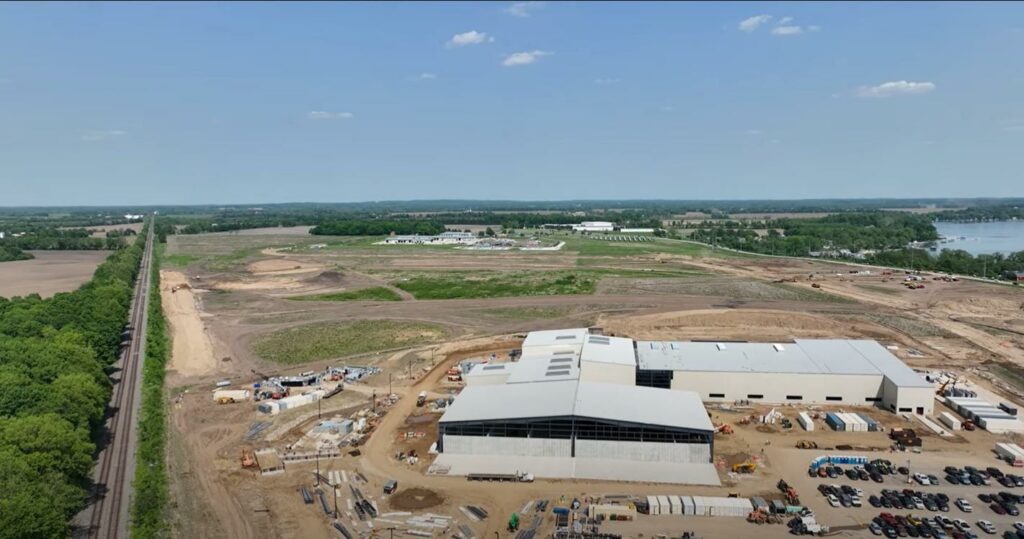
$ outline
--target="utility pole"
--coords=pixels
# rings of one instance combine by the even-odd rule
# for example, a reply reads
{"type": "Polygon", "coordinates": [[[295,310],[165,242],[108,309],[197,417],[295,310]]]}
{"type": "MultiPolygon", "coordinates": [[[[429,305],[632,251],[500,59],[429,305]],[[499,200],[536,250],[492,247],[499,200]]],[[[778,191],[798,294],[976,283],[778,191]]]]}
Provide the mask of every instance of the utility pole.
{"type": "Polygon", "coordinates": [[[318,407],[318,419],[322,419],[322,406],[321,401],[323,400],[319,398],[317,399],[318,407]]]}
{"type": "Polygon", "coordinates": [[[411,367],[412,361],[410,358],[407,363],[408,369],[408,377],[410,380],[410,385],[412,382],[411,367]]]}
{"type": "Polygon", "coordinates": [[[315,486],[319,488],[320,480],[320,476],[319,455],[319,449],[318,447],[316,454],[316,466],[317,470],[316,475],[316,481],[315,486]]]}
{"type": "Polygon", "coordinates": [[[332,489],[334,493],[334,517],[335,519],[339,518],[338,513],[337,490],[338,489],[337,485],[332,485],[332,489]]]}
{"type": "Polygon", "coordinates": [[[393,539],[393,533],[396,528],[394,527],[390,527],[386,530],[389,531],[389,539],[393,539]]]}
{"type": "Polygon", "coordinates": [[[393,394],[392,385],[392,373],[389,372],[389,395],[393,394]]]}

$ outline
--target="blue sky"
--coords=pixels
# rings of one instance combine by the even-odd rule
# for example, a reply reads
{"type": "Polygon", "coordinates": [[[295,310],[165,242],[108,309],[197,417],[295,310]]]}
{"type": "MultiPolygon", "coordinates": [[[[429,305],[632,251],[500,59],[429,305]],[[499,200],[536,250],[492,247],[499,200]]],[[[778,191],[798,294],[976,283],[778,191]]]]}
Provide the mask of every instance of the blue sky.
{"type": "Polygon", "coordinates": [[[231,203],[466,198],[538,200],[593,198],[752,198],[1021,196],[1024,165],[1024,3],[511,3],[2,3],[0,8],[0,205],[231,203]]]}

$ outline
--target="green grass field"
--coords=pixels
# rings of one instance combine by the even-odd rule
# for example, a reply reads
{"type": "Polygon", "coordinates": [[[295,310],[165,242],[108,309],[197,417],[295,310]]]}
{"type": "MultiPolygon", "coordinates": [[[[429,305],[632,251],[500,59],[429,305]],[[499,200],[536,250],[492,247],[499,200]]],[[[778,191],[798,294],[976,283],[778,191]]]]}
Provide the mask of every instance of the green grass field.
{"type": "Polygon", "coordinates": [[[401,297],[394,291],[386,287],[371,287],[352,291],[298,296],[293,296],[286,299],[297,301],[401,301],[401,297]]]}
{"type": "Polygon", "coordinates": [[[178,254],[174,255],[163,255],[161,262],[163,266],[172,267],[185,267],[199,259],[201,257],[185,254],[178,254]]]}
{"type": "Polygon", "coordinates": [[[597,279],[583,272],[499,272],[484,271],[480,272],[448,272],[433,274],[423,273],[403,279],[394,281],[393,285],[410,293],[418,299],[470,299],[525,296],[552,295],[579,295],[591,294],[595,291],[597,279]]]}
{"type": "Polygon", "coordinates": [[[444,339],[447,335],[445,328],[437,324],[381,320],[368,320],[354,322],[313,324],[279,331],[265,336],[255,341],[254,350],[260,358],[284,364],[295,364],[401,348],[435,342],[444,339]]]}

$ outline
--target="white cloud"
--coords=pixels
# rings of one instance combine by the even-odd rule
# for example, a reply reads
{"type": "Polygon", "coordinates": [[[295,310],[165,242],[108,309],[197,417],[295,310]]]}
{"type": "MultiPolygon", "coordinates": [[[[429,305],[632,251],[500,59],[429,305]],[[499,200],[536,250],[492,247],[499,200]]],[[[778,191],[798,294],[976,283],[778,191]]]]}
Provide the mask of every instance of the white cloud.
{"type": "Polygon", "coordinates": [[[82,135],[82,140],[91,142],[108,140],[126,135],[127,133],[122,130],[93,130],[82,135]]]}
{"type": "Polygon", "coordinates": [[[778,26],[772,29],[771,33],[774,35],[783,36],[803,34],[804,30],[802,27],[794,25],[788,25],[786,26],[778,26]]]}
{"type": "Polygon", "coordinates": [[[787,25],[793,21],[793,17],[790,17],[786,16],[788,17],[783,17],[778,20],[776,24],[780,26],[787,25]]]}
{"type": "Polygon", "coordinates": [[[308,118],[312,120],[337,120],[350,119],[354,117],[354,114],[350,112],[341,112],[319,111],[312,111],[307,114],[308,118]]]}
{"type": "Polygon", "coordinates": [[[534,51],[514,53],[505,58],[505,60],[501,64],[507,67],[513,66],[528,65],[536,62],[540,57],[552,55],[554,53],[540,50],[534,50],[534,51]]]}
{"type": "Polygon", "coordinates": [[[762,131],[757,129],[746,129],[745,133],[750,136],[760,136],[762,133],[762,131]]]}
{"type": "Polygon", "coordinates": [[[919,95],[929,93],[936,89],[936,85],[931,82],[915,82],[902,80],[886,82],[875,86],[862,86],[856,90],[856,96],[864,98],[885,98],[897,96],[912,95],[919,95]]]}
{"type": "Polygon", "coordinates": [[[529,17],[532,10],[538,9],[544,6],[545,2],[539,1],[528,1],[524,2],[516,2],[504,10],[507,13],[514,16],[524,18],[529,17]]]}
{"type": "Polygon", "coordinates": [[[772,17],[771,15],[765,15],[763,14],[750,17],[741,21],[738,25],[739,30],[746,32],[752,32],[762,25],[771,21],[772,17]]]}
{"type": "Polygon", "coordinates": [[[618,84],[622,80],[618,78],[596,78],[593,82],[598,85],[607,85],[618,84]]]}
{"type": "Polygon", "coordinates": [[[473,30],[455,35],[446,43],[449,48],[480,44],[494,42],[494,38],[485,32],[480,32],[473,30]]]}
{"type": "Polygon", "coordinates": [[[433,73],[425,72],[414,76],[409,78],[410,80],[417,81],[422,81],[433,80],[437,79],[437,75],[433,73]]]}

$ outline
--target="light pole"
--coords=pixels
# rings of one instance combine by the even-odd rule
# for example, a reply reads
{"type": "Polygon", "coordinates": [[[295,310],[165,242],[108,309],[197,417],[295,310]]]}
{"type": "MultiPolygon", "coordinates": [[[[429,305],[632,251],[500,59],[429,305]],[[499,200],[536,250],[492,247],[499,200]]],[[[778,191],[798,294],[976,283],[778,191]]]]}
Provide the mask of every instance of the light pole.
{"type": "Polygon", "coordinates": [[[334,493],[334,517],[335,519],[339,518],[338,515],[337,491],[337,485],[332,485],[332,489],[334,493]]]}
{"type": "Polygon", "coordinates": [[[319,455],[319,449],[318,447],[316,454],[316,466],[317,470],[316,475],[316,481],[315,486],[319,488],[320,476],[319,455]]]}
{"type": "Polygon", "coordinates": [[[389,372],[389,395],[393,394],[392,387],[392,380],[393,376],[392,373],[389,372]]]}

